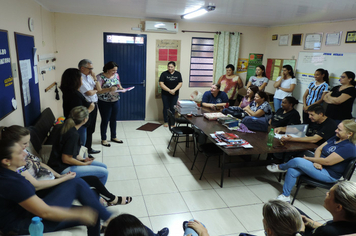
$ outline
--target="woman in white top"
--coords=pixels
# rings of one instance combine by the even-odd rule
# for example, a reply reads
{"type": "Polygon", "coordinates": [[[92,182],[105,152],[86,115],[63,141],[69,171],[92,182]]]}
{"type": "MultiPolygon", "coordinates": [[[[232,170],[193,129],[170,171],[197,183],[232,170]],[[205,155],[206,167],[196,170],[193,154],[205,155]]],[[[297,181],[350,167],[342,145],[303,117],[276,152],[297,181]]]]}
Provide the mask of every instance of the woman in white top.
{"type": "Polygon", "coordinates": [[[292,93],[297,83],[296,78],[295,80],[294,75],[293,68],[289,65],[284,65],[282,71],[282,76],[278,77],[275,82],[274,86],[276,89],[276,91],[274,95],[274,108],[276,112],[279,108],[281,108],[281,103],[283,99],[287,96],[292,96],[292,93]]]}
{"type": "Polygon", "coordinates": [[[265,67],[262,65],[260,65],[256,67],[256,72],[255,76],[251,76],[247,85],[247,89],[248,88],[252,85],[254,85],[258,87],[260,91],[264,91],[264,89],[267,85],[269,80],[268,79],[265,72],[265,67]]]}

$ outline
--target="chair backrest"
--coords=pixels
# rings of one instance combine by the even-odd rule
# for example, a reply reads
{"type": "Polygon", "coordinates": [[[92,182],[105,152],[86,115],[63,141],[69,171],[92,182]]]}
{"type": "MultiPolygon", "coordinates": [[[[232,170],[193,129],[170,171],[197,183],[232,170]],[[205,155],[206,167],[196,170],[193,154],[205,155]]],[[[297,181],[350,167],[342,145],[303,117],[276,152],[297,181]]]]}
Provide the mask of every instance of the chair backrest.
{"type": "Polygon", "coordinates": [[[168,119],[168,125],[170,132],[172,128],[172,126],[176,125],[175,124],[175,119],[174,115],[170,109],[167,109],[168,119]]]}
{"type": "Polygon", "coordinates": [[[356,159],[355,157],[354,159],[350,161],[347,167],[347,169],[346,167],[343,174],[343,178],[346,180],[350,180],[355,169],[356,159]]]}
{"type": "Polygon", "coordinates": [[[194,131],[194,144],[197,149],[197,152],[202,152],[201,148],[200,150],[200,145],[202,145],[206,143],[207,137],[203,131],[196,126],[194,124],[192,127],[194,131]]]}

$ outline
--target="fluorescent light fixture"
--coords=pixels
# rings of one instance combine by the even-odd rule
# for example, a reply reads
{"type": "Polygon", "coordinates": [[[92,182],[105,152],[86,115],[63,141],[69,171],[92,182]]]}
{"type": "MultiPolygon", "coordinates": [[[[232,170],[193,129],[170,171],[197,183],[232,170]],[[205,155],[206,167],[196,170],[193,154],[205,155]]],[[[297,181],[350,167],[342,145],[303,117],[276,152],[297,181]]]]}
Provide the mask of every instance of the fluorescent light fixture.
{"type": "Polygon", "coordinates": [[[197,10],[190,13],[188,13],[184,15],[181,16],[182,19],[189,19],[200,16],[210,11],[211,11],[215,10],[215,6],[210,6],[210,5],[206,7],[203,7],[197,10]]]}

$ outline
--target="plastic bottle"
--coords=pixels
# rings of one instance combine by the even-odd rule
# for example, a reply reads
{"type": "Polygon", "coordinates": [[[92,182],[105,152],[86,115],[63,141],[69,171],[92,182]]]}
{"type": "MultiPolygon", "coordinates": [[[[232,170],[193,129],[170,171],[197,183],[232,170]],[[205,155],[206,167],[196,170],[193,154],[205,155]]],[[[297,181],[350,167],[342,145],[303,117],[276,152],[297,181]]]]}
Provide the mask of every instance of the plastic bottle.
{"type": "Polygon", "coordinates": [[[41,218],[36,216],[32,218],[32,221],[29,227],[29,231],[31,236],[43,236],[43,232],[44,228],[42,221],[41,223],[42,219],[41,218]]]}
{"type": "Polygon", "coordinates": [[[269,133],[268,132],[268,137],[267,146],[273,147],[271,146],[273,146],[274,136],[274,130],[272,127],[269,133]]]}

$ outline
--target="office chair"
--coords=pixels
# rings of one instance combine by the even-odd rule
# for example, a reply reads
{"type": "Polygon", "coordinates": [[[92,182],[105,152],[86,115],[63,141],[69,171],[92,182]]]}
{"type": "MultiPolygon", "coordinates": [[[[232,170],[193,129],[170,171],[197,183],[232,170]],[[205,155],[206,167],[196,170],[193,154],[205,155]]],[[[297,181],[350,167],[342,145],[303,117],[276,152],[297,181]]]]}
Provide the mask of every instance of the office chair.
{"type": "MultiPolygon", "coordinates": [[[[179,137],[187,136],[186,137],[186,147],[189,147],[189,135],[194,133],[194,130],[191,128],[186,126],[182,127],[172,127],[175,125],[176,121],[176,120],[173,113],[168,109],[167,111],[168,113],[168,127],[172,134],[172,136],[167,147],[167,149],[169,149],[172,138],[176,142],[173,154],[174,157],[176,151],[177,145],[179,142],[179,137]]],[[[179,143],[183,142],[185,141],[182,141],[179,143]]]]}
{"type": "MultiPolygon", "coordinates": [[[[301,186],[303,183],[317,187],[320,187],[325,189],[329,189],[338,182],[330,183],[328,183],[322,182],[318,180],[312,178],[306,175],[301,175],[298,180],[297,184],[297,188],[292,201],[291,204],[293,205],[294,202],[301,186]]],[[[350,180],[355,169],[356,158],[349,162],[349,163],[347,167],[346,167],[342,176],[343,178],[343,180],[350,180]]]]}
{"type": "Polygon", "coordinates": [[[194,140],[194,147],[195,145],[194,152],[194,160],[191,169],[192,171],[199,152],[203,153],[206,157],[206,160],[199,179],[201,180],[207,164],[209,157],[214,156],[218,156],[219,158],[219,168],[220,166],[220,156],[223,155],[223,151],[214,144],[212,143],[208,143],[206,142],[206,138],[207,138],[204,132],[197,127],[193,125],[194,135],[193,134],[194,140]]]}

